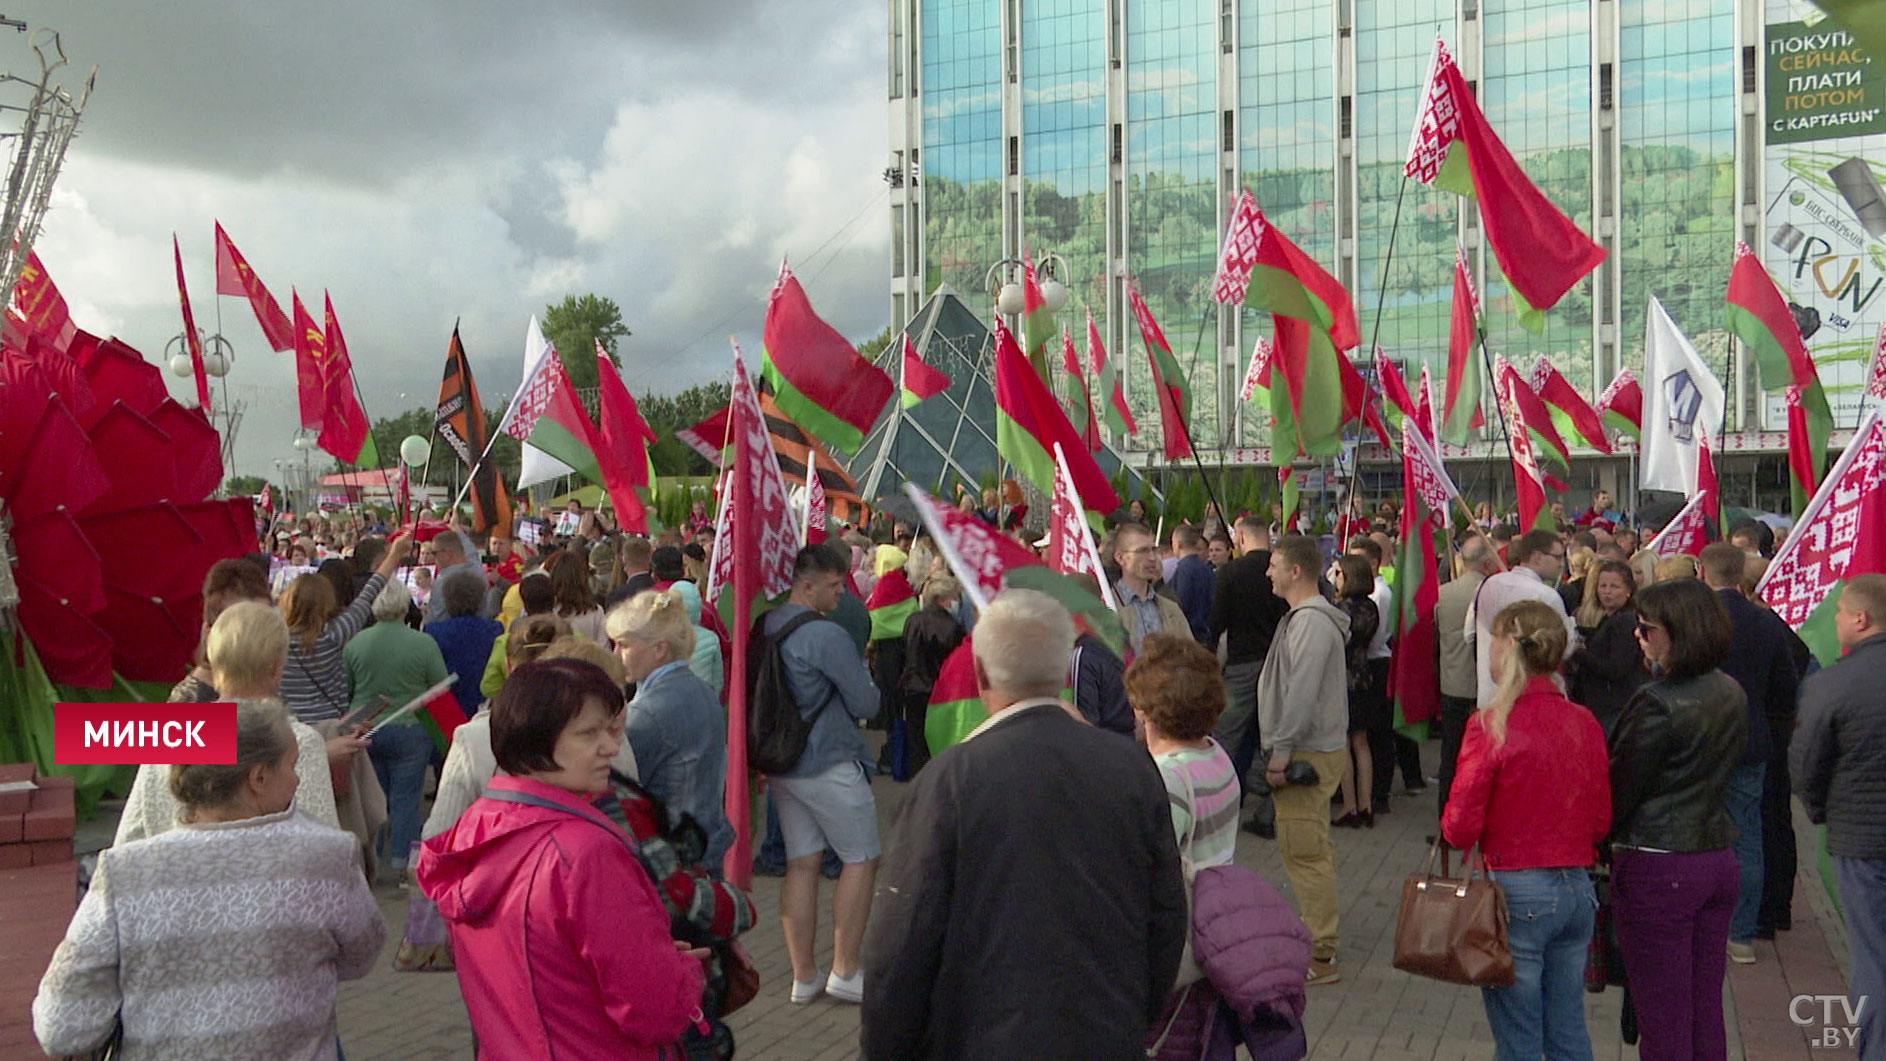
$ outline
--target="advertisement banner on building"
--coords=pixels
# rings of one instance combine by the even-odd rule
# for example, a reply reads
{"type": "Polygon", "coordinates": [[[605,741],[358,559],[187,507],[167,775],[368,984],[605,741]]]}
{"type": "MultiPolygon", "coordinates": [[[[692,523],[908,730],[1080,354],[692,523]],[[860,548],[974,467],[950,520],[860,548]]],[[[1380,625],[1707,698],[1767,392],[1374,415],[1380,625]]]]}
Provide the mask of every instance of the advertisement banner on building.
{"type": "MultiPolygon", "coordinates": [[[[1804,0],[1768,0],[1766,12],[1765,233],[1761,260],[1788,299],[1827,391],[1836,424],[1852,425],[1858,416],[1874,341],[1886,319],[1886,117],[1886,70],[1848,33],[1804,0]]],[[[1787,429],[1785,394],[1778,390],[1766,396],[1764,425],[1771,430],[1787,429]]]]}

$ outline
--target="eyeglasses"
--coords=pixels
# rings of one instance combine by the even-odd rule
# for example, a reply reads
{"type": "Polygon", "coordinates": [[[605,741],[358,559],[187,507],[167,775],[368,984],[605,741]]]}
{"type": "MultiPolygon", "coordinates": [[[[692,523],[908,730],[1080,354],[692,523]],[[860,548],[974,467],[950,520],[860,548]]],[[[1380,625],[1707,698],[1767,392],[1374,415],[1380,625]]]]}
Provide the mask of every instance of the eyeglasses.
{"type": "Polygon", "coordinates": [[[1639,638],[1647,638],[1651,633],[1662,629],[1660,626],[1640,620],[1636,623],[1636,633],[1639,638]]]}
{"type": "Polygon", "coordinates": [[[1142,555],[1156,552],[1158,547],[1150,544],[1133,549],[1121,551],[1118,555],[1123,556],[1131,556],[1142,555]]]}

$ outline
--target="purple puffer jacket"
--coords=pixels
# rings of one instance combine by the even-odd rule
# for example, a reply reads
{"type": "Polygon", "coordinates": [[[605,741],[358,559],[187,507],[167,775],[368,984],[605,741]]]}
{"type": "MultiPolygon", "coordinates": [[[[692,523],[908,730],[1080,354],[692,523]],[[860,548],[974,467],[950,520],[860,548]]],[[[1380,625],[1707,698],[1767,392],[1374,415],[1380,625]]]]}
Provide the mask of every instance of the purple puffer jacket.
{"type": "Polygon", "coordinates": [[[1175,994],[1149,1032],[1148,1044],[1156,1044],[1158,1061],[1229,1061],[1242,1041],[1256,1061],[1281,1061],[1303,1057],[1307,1049],[1302,1022],[1312,941],[1307,928],[1284,897],[1255,871],[1239,866],[1201,868],[1194,883],[1194,952],[1208,979],[1175,994]]]}

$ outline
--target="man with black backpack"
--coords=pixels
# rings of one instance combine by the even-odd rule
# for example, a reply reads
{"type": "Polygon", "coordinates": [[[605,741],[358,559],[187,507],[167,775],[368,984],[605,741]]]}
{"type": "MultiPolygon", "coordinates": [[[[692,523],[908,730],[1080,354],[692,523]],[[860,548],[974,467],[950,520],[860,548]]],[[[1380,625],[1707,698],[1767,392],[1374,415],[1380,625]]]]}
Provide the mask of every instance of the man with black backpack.
{"type": "Polygon", "coordinates": [[[860,1002],[864,991],[858,956],[868,916],[880,849],[876,807],[866,766],[869,756],[857,724],[874,717],[879,709],[879,691],[848,634],[823,616],[835,609],[844,590],[849,558],[824,545],[809,545],[797,554],[789,600],[760,618],[750,667],[749,750],[755,769],[767,776],[785,838],[787,871],[781,895],[782,922],[793,969],[792,1003],[814,1001],[822,991],[841,1001],[860,1002]],[[834,894],[834,958],[830,976],[821,983],[814,950],[820,864],[828,843],[843,863],[834,894]]]}

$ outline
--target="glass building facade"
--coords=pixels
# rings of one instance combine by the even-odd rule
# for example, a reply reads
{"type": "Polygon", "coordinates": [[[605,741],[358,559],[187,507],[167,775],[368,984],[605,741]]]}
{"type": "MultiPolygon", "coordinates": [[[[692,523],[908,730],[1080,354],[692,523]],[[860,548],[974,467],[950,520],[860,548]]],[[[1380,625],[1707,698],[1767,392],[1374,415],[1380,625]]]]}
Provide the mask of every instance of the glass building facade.
{"type": "Polygon", "coordinates": [[[1124,359],[1141,434],[1114,442],[1123,450],[1156,450],[1160,439],[1144,349],[1126,299],[1130,284],[1142,291],[1193,384],[1195,442],[1234,461],[1266,459],[1267,415],[1236,400],[1252,341],[1272,327],[1261,315],[1212,303],[1210,287],[1230,200],[1248,186],[1273,222],[1350,287],[1361,326],[1360,362],[1374,337],[1414,380],[1425,363],[1440,377],[1446,365],[1455,248],[1463,248],[1487,307],[1489,348],[1527,372],[1542,354],[1594,399],[1621,366],[1641,369],[1646,300],[1655,294],[1717,368],[1732,396],[1729,428],[1753,450],[1781,446],[1752,369],[1726,338],[1720,309],[1735,241],[1762,242],[1764,4],[1756,0],[976,0],[892,0],[893,26],[920,26],[911,45],[893,28],[893,224],[898,228],[892,288],[900,324],[944,281],[986,318],[1009,259],[1055,254],[1064,264],[1071,300],[1059,318],[1080,338],[1091,310],[1115,359],[1124,359]],[[1604,247],[1608,259],[1549,312],[1542,335],[1523,330],[1471,202],[1401,177],[1437,31],[1446,40],[1494,127],[1537,186],[1604,247]]]}

